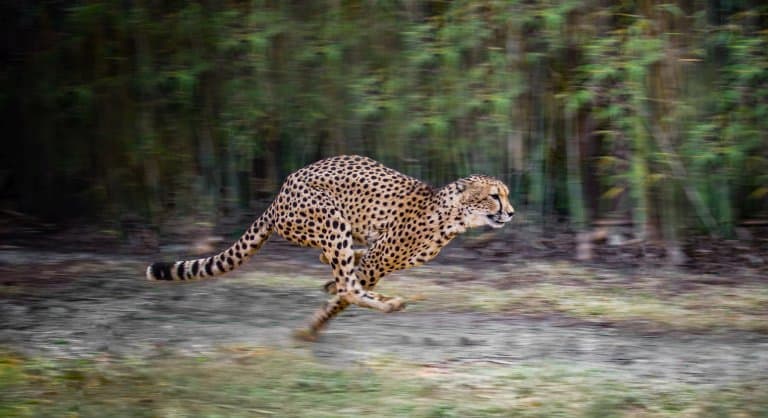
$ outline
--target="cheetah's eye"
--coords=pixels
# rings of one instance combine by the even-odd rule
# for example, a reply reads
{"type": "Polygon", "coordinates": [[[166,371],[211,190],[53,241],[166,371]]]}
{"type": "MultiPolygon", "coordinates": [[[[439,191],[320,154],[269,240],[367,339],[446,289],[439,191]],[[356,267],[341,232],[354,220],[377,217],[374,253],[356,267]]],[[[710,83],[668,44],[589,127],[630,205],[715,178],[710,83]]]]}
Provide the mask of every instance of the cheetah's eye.
{"type": "Polygon", "coordinates": [[[490,194],[490,197],[497,202],[500,207],[504,206],[503,205],[501,201],[500,196],[498,193],[492,193],[494,194],[490,194]]]}

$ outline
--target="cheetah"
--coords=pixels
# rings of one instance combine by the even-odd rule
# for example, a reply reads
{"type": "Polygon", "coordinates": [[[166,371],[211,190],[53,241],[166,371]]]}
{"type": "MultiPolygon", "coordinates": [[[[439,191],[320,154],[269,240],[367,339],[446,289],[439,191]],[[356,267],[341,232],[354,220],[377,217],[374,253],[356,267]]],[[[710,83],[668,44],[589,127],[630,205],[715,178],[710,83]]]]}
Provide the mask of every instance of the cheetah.
{"type": "Polygon", "coordinates": [[[453,238],[471,228],[485,226],[500,228],[512,219],[515,211],[509,201],[509,190],[500,180],[484,175],[473,175],[434,189],[423,182],[393,170],[369,158],[360,156],[337,156],[318,161],[295,172],[287,177],[274,201],[232,246],[216,255],[195,260],[153,263],[145,270],[148,280],[189,280],[216,276],[233,270],[259,250],[273,231],[297,245],[321,249],[320,261],[330,265],[334,278],[324,286],[331,297],[313,316],[308,328],[297,332],[298,337],[312,341],[329,321],[352,304],[388,313],[402,310],[406,304],[401,297],[390,297],[372,291],[380,279],[391,272],[417,266],[434,258],[453,238]],[[357,250],[353,245],[365,246],[357,250]]]}

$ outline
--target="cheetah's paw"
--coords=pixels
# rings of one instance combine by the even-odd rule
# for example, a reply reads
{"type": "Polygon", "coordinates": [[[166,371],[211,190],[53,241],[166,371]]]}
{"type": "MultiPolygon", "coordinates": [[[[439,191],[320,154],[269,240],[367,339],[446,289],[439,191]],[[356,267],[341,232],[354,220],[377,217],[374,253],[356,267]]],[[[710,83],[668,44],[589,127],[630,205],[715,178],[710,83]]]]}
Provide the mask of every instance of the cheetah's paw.
{"type": "Polygon", "coordinates": [[[385,302],[388,307],[387,313],[397,312],[403,310],[406,306],[405,300],[399,297],[394,297],[389,299],[385,302]]]}

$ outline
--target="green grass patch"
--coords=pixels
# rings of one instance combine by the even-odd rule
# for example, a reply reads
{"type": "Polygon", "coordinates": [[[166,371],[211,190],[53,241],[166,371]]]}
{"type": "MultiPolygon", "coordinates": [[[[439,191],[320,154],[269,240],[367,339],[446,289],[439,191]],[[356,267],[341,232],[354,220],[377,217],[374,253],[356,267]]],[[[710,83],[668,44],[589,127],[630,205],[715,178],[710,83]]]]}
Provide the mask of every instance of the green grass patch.
{"type": "Polygon", "coordinates": [[[744,384],[725,387],[659,385],[655,383],[629,384],[593,370],[580,370],[554,365],[502,366],[487,364],[447,366],[427,366],[401,363],[393,359],[380,359],[339,369],[320,363],[303,351],[240,347],[221,351],[209,357],[172,357],[152,359],[120,359],[100,357],[83,360],[28,358],[8,353],[0,353],[0,417],[251,417],[265,416],[286,417],[330,417],[353,416],[392,417],[717,417],[725,416],[764,417],[768,414],[768,393],[765,386],[744,384]]]}

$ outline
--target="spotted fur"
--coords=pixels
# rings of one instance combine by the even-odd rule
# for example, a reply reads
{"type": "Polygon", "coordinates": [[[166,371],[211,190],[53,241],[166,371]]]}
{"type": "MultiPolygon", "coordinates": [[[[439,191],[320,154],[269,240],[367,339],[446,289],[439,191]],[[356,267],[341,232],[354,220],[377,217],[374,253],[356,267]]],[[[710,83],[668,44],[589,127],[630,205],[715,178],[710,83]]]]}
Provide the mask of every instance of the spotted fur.
{"type": "Polygon", "coordinates": [[[154,263],[147,268],[146,275],[149,280],[189,280],[215,276],[235,269],[258,250],[274,231],[295,244],[321,249],[320,260],[331,267],[334,279],[326,284],[325,289],[334,296],[314,316],[309,329],[302,334],[305,338],[314,338],[327,322],[351,304],[389,312],[401,310],[404,306],[404,299],[382,295],[371,291],[380,279],[388,273],[419,265],[435,257],[454,237],[470,228],[486,225],[497,228],[510,221],[515,211],[508,201],[508,188],[500,181],[488,176],[475,175],[455,181],[439,189],[434,189],[422,182],[391,169],[369,158],[358,156],[338,156],[319,161],[295,172],[287,178],[273,203],[231,247],[211,257],[170,263],[154,263]],[[354,249],[352,245],[362,245],[366,249],[354,249]]]}

